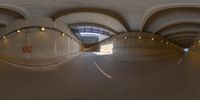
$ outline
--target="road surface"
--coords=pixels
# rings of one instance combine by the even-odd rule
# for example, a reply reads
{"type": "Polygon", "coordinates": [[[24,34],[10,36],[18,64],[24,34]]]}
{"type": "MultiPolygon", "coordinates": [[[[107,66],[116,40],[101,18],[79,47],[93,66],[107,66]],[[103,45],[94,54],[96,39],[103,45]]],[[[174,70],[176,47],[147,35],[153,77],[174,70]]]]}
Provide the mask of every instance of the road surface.
{"type": "Polygon", "coordinates": [[[193,62],[189,55],[185,54],[183,58],[177,57],[166,58],[166,59],[148,62],[132,62],[120,61],[110,56],[99,56],[92,53],[86,52],[72,60],[59,66],[59,69],[50,71],[33,71],[26,69],[19,68],[11,66],[0,61],[0,100],[200,100],[200,66],[193,62]]]}

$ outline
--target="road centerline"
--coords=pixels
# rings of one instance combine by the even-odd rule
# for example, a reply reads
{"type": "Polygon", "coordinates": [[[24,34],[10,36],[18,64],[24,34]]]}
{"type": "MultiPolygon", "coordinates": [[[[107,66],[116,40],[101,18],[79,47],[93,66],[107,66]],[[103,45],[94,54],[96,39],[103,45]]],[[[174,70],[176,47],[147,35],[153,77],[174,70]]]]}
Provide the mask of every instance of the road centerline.
{"type": "Polygon", "coordinates": [[[184,55],[179,59],[178,64],[181,64],[182,60],[183,62],[184,55]]]}
{"type": "Polygon", "coordinates": [[[112,76],[103,71],[99,65],[95,62],[94,63],[94,64],[99,71],[105,76],[110,79],[112,78],[112,76]]]}

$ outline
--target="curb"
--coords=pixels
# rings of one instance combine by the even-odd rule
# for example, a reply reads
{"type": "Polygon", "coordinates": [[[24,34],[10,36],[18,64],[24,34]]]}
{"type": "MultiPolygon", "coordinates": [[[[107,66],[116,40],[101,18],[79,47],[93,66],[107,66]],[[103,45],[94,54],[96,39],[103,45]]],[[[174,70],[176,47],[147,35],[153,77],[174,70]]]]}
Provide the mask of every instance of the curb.
{"type": "Polygon", "coordinates": [[[37,64],[39,65],[35,64],[36,65],[30,65],[18,63],[8,60],[4,58],[0,57],[0,60],[5,63],[8,64],[21,68],[33,70],[55,70],[59,68],[58,65],[60,65],[69,61],[80,55],[82,52],[78,53],[75,53],[77,54],[71,55],[72,56],[65,58],[67,59],[63,58],[63,59],[58,61],[54,63],[48,64],[37,64]]]}

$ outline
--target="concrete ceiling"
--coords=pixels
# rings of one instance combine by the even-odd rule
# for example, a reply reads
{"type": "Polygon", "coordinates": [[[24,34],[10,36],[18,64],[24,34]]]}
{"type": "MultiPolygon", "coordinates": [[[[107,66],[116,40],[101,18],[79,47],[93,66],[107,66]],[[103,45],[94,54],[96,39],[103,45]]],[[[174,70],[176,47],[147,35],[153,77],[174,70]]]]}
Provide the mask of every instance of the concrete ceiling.
{"type": "Polygon", "coordinates": [[[0,27],[6,26],[9,23],[16,19],[22,18],[26,19],[32,16],[49,17],[55,20],[62,21],[67,24],[86,23],[92,23],[101,25],[113,30],[113,31],[118,32],[131,31],[152,32],[156,34],[161,35],[174,42],[184,47],[189,47],[192,43],[191,39],[195,39],[199,32],[200,14],[200,0],[0,0],[0,27]],[[174,36],[166,37],[166,35],[175,34],[181,33],[174,36]],[[189,38],[182,38],[187,37],[189,38]]]}
{"type": "Polygon", "coordinates": [[[193,43],[193,41],[188,41],[186,40],[195,40],[198,35],[200,27],[200,8],[198,7],[176,7],[174,8],[170,8],[158,11],[150,16],[144,25],[143,30],[144,31],[152,32],[166,37],[166,38],[183,47],[190,47],[193,43]],[[171,38],[170,38],[165,35],[171,35],[171,38]],[[183,41],[186,41],[188,42],[187,43],[183,43],[183,41]],[[198,34],[193,34],[194,32],[198,34]],[[191,33],[192,33],[193,36],[191,36],[191,33]],[[173,37],[173,35],[176,35],[176,36],[173,37]],[[190,32],[191,30],[192,32],[190,32]],[[180,34],[178,35],[176,34],[180,34]]]}

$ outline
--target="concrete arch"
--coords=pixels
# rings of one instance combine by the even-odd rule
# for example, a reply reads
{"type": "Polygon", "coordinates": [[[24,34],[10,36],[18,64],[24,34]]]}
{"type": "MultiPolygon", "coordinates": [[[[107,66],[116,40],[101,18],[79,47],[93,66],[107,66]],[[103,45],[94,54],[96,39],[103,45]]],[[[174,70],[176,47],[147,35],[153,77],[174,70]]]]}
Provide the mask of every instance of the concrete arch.
{"type": "Polygon", "coordinates": [[[182,38],[182,39],[171,40],[171,41],[184,48],[188,48],[191,47],[194,41],[194,39],[189,39],[191,38],[186,39],[182,38]]]}
{"type": "Polygon", "coordinates": [[[168,40],[170,40],[183,38],[196,38],[196,36],[180,36],[178,37],[173,37],[168,40]]]}
{"type": "Polygon", "coordinates": [[[50,17],[54,20],[58,19],[60,17],[68,15],[75,13],[82,13],[86,12],[91,13],[97,13],[112,17],[112,18],[116,20],[120,23],[121,23],[124,28],[124,29],[127,31],[125,32],[130,31],[130,27],[128,25],[126,21],[123,17],[123,16],[115,12],[109,10],[94,8],[75,8],[71,9],[68,9],[59,11],[51,15],[50,17]]]}
{"type": "Polygon", "coordinates": [[[142,22],[140,26],[140,30],[141,32],[144,31],[145,26],[147,22],[151,17],[153,15],[156,13],[157,13],[163,10],[175,8],[183,7],[187,7],[200,8],[200,4],[196,4],[190,3],[192,4],[187,3],[183,3],[181,4],[166,4],[155,6],[146,10],[143,17],[141,22],[142,22]]]}
{"type": "Polygon", "coordinates": [[[178,32],[172,33],[168,35],[163,36],[167,38],[173,37],[185,35],[189,35],[195,36],[199,34],[197,31],[181,31],[183,32],[178,32]],[[188,34],[188,33],[189,33],[190,34],[188,34]]]}
{"type": "Polygon", "coordinates": [[[199,33],[200,31],[200,29],[193,27],[189,27],[185,28],[179,28],[175,29],[171,30],[173,29],[164,31],[161,33],[163,35],[161,36],[165,36],[163,37],[170,35],[174,33],[187,32],[195,32],[199,33]]]}
{"type": "Polygon", "coordinates": [[[15,5],[7,4],[0,4],[0,9],[3,9],[8,10],[14,12],[18,14],[24,19],[28,19],[29,18],[29,14],[27,10],[21,7],[15,5]]]}
{"type": "Polygon", "coordinates": [[[189,25],[187,24],[196,25],[200,25],[200,20],[192,19],[182,19],[178,20],[174,21],[176,22],[172,22],[162,26],[153,33],[156,33],[157,34],[163,31],[164,30],[169,29],[167,28],[173,27],[177,25],[182,25],[186,24],[189,25]]]}
{"type": "Polygon", "coordinates": [[[4,20],[0,20],[0,27],[8,25],[6,24],[8,23],[4,20]]]}
{"type": "Polygon", "coordinates": [[[73,23],[75,24],[71,24],[70,23],[69,28],[76,26],[92,26],[102,28],[111,32],[115,34],[117,34],[117,32],[111,28],[107,26],[95,23],[73,23]]]}
{"type": "MultiPolygon", "coordinates": [[[[179,37],[181,38],[176,38],[169,40],[177,43],[179,41],[186,42],[187,44],[186,40],[190,40],[191,42],[195,40],[195,37],[179,37]]],[[[188,42],[188,44],[192,44],[190,43],[188,42]]]]}

